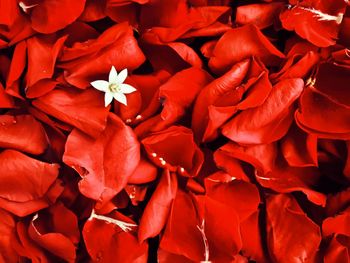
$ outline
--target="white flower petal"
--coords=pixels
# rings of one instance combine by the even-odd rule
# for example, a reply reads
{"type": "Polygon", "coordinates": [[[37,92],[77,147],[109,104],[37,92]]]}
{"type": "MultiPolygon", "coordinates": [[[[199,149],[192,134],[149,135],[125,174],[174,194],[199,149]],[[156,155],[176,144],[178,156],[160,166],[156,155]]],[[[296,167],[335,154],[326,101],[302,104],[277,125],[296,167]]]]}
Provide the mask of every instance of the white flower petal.
{"type": "Polygon", "coordinates": [[[109,84],[107,81],[103,80],[97,80],[95,81],[94,81],[90,83],[95,89],[106,92],[108,90],[109,84]]]}
{"type": "Polygon", "coordinates": [[[122,70],[119,74],[118,74],[116,82],[117,84],[121,84],[122,83],[126,80],[128,73],[127,69],[122,70]]]}
{"type": "Polygon", "coordinates": [[[109,92],[106,92],[105,95],[105,99],[104,97],[105,101],[105,107],[106,107],[112,102],[113,98],[113,93],[109,92]]]}
{"type": "Polygon", "coordinates": [[[109,74],[109,83],[117,83],[118,78],[118,74],[114,66],[112,66],[112,67],[109,74]]]}
{"type": "Polygon", "coordinates": [[[131,93],[137,90],[137,89],[131,86],[132,85],[124,84],[120,84],[120,88],[122,93],[127,94],[131,93]]]}
{"type": "Polygon", "coordinates": [[[114,98],[119,102],[125,105],[126,107],[127,105],[127,99],[125,95],[121,93],[114,93],[114,98]]]}

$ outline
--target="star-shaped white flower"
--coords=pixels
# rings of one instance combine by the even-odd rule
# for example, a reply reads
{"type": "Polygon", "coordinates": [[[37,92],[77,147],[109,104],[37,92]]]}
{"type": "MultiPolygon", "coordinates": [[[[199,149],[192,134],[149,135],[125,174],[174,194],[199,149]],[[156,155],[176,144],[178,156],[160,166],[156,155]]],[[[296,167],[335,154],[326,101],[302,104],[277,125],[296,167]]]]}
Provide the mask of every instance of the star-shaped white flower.
{"type": "Polygon", "coordinates": [[[123,83],[127,77],[128,71],[127,73],[127,69],[122,70],[118,75],[117,71],[113,65],[109,74],[109,79],[108,81],[102,80],[97,80],[90,83],[95,89],[105,92],[105,107],[106,107],[112,102],[113,98],[117,100],[119,102],[127,106],[127,99],[125,95],[123,94],[128,94],[133,92],[137,90],[136,89],[130,85],[123,83]]]}

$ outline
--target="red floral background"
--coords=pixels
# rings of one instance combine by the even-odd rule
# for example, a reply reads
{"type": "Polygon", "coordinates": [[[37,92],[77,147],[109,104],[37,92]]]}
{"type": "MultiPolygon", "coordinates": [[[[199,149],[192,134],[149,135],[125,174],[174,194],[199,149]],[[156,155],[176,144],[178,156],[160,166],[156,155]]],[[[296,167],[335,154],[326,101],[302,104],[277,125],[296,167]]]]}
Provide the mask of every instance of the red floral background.
{"type": "Polygon", "coordinates": [[[342,263],[350,262],[350,51],[350,9],[348,0],[86,0],[0,0],[0,262],[175,262],[230,263],[309,262],[342,263]],[[127,106],[115,100],[105,107],[104,93],[94,88],[91,83],[97,80],[107,80],[112,66],[119,72],[127,68],[128,74],[125,83],[137,90],[126,94],[127,106]]]}

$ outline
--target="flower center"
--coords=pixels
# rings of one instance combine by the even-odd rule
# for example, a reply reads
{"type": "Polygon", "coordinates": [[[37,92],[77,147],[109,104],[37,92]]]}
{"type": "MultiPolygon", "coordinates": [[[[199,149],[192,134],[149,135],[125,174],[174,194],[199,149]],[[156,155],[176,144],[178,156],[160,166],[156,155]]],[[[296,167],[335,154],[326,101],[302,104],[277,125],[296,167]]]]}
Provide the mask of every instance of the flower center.
{"type": "Polygon", "coordinates": [[[120,92],[121,90],[120,86],[117,84],[113,83],[109,85],[109,90],[112,92],[120,92]]]}

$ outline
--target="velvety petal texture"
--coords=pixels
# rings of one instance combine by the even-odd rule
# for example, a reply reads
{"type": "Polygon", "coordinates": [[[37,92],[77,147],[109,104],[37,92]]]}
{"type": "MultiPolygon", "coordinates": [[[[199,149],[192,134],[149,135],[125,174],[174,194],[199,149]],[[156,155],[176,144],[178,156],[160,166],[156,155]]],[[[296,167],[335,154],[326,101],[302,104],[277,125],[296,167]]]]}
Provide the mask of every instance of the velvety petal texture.
{"type": "Polygon", "coordinates": [[[303,261],[308,260],[313,261],[316,253],[316,249],[319,245],[321,240],[320,230],[318,226],[310,219],[306,215],[292,196],[284,195],[275,195],[277,196],[272,196],[267,199],[267,225],[268,245],[271,255],[275,261],[295,262],[295,260],[303,261]],[[286,226],[297,226],[292,233],[286,226]],[[300,240],[296,243],[294,240],[300,240]]]}
{"type": "Polygon", "coordinates": [[[178,171],[181,175],[188,176],[196,176],[198,173],[203,163],[204,159],[203,154],[194,141],[191,130],[182,126],[173,126],[163,131],[156,133],[142,140],[142,143],[151,161],[160,167],[168,169],[173,172],[178,171]]]}
{"type": "Polygon", "coordinates": [[[223,126],[222,133],[225,136],[236,142],[244,144],[254,144],[269,143],[277,140],[284,136],[288,130],[293,119],[293,103],[300,95],[303,90],[304,84],[301,79],[289,79],[287,80],[283,80],[274,86],[269,96],[261,106],[251,109],[245,110],[223,126]]]}
{"type": "Polygon", "coordinates": [[[96,39],[92,39],[81,43],[78,42],[70,48],[65,49],[60,60],[60,67],[65,70],[65,80],[72,85],[82,88],[88,87],[90,82],[107,73],[110,69],[112,65],[119,71],[125,68],[133,70],[141,65],[145,59],[144,55],[140,49],[135,38],[134,39],[132,28],[126,23],[122,23],[108,29],[96,39]]]}
{"type": "Polygon", "coordinates": [[[224,34],[219,40],[213,49],[213,53],[209,61],[209,67],[216,73],[220,74],[224,73],[233,65],[243,59],[253,56],[258,56],[266,65],[276,65],[284,56],[261,32],[255,25],[247,25],[242,27],[232,29],[224,34]],[[245,46],[241,44],[245,42],[245,46]]]}
{"type": "Polygon", "coordinates": [[[46,197],[51,190],[55,187],[55,181],[58,175],[59,165],[46,163],[34,159],[14,150],[6,150],[0,153],[0,168],[1,174],[0,179],[1,183],[0,196],[0,207],[13,213],[19,216],[24,216],[37,211],[49,205],[49,201],[46,197]]]}
{"type": "Polygon", "coordinates": [[[105,129],[108,115],[108,108],[104,107],[103,97],[99,93],[93,89],[89,89],[84,91],[80,91],[68,89],[58,89],[52,91],[45,95],[33,101],[34,106],[47,114],[52,116],[59,120],[79,129],[91,136],[96,137],[105,129]]]}
{"type": "Polygon", "coordinates": [[[79,182],[79,190],[86,196],[96,200],[102,203],[107,202],[115,196],[126,186],[128,179],[133,173],[137,166],[140,159],[140,147],[136,137],[130,127],[126,126],[116,115],[110,114],[108,118],[107,127],[97,139],[94,139],[76,129],[72,131],[67,140],[65,151],[63,158],[64,162],[78,172],[83,179],[79,182]]]}
{"type": "Polygon", "coordinates": [[[0,148],[9,148],[14,149],[36,155],[43,153],[48,146],[47,136],[43,127],[41,123],[34,119],[32,115],[19,115],[15,116],[7,115],[0,115],[0,148]],[[30,128],[28,131],[28,126],[30,128]]]}
{"type": "Polygon", "coordinates": [[[350,263],[350,0],[48,0],[0,0],[0,263],[102,262],[141,263],[155,262],[168,263],[350,263]]]}

